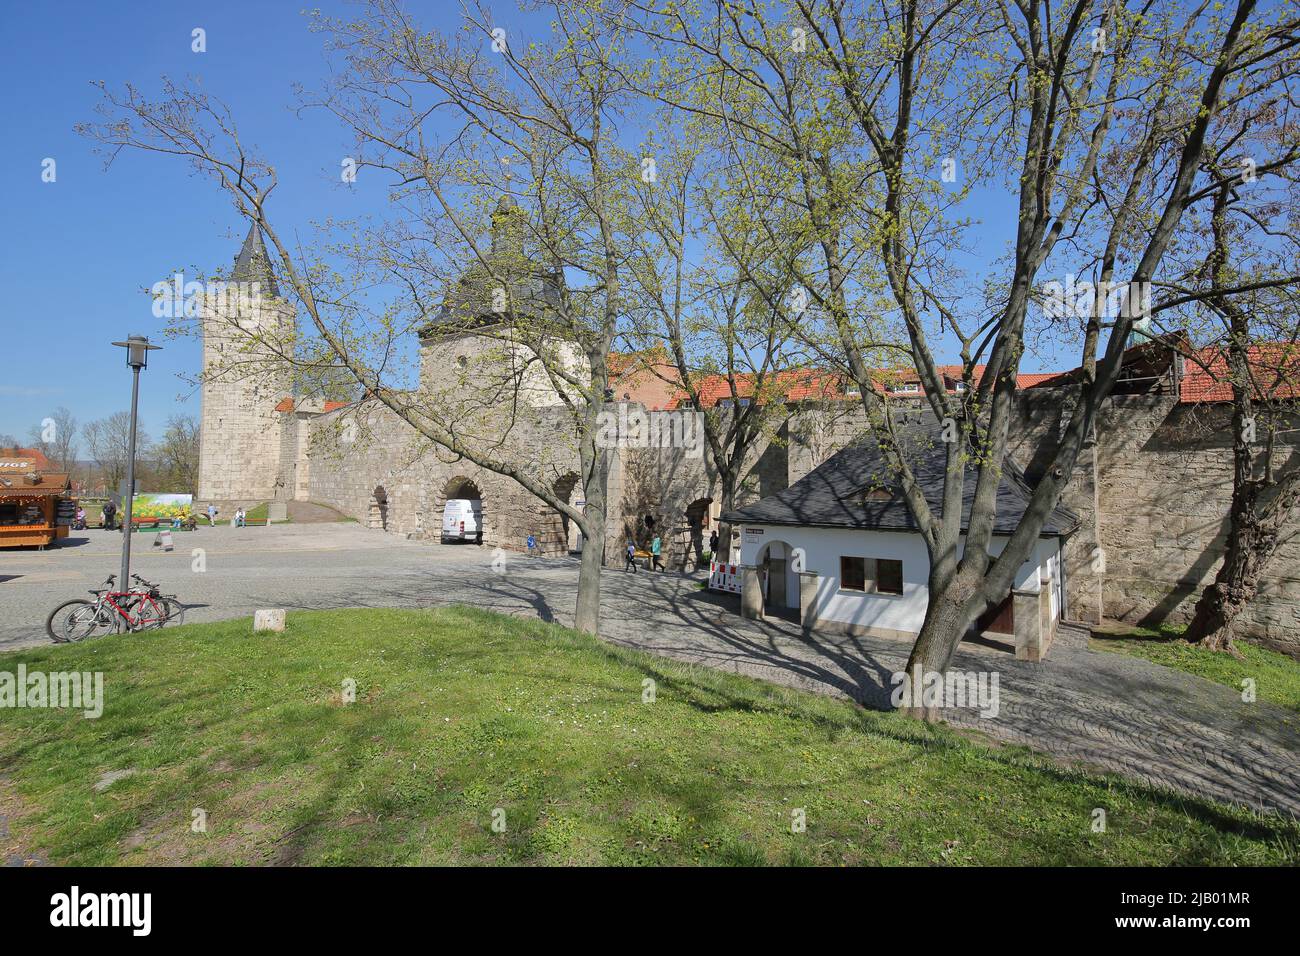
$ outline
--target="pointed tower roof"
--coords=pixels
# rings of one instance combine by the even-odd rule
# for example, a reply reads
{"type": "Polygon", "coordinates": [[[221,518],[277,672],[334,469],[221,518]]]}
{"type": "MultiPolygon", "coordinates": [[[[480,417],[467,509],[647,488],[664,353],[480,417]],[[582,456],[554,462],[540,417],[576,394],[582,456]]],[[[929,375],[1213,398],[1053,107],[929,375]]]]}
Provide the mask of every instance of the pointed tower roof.
{"type": "Polygon", "coordinates": [[[470,329],[504,324],[510,320],[508,314],[493,308],[494,297],[503,280],[508,287],[510,303],[517,313],[541,316],[553,311],[559,302],[563,277],[553,270],[528,259],[524,249],[527,215],[510,196],[504,196],[494,208],[489,226],[491,246],[486,256],[492,268],[476,260],[471,262],[456,282],[450,284],[444,294],[441,308],[420,331],[421,338],[463,332],[470,329]]]}
{"type": "Polygon", "coordinates": [[[270,263],[270,258],[264,245],[259,225],[254,221],[236,258],[231,280],[238,282],[260,282],[263,294],[278,295],[278,289],[270,263]]]}
{"type": "Polygon", "coordinates": [[[523,257],[523,240],[525,221],[524,213],[509,195],[504,195],[498,203],[491,217],[491,254],[499,258],[523,257]]]}

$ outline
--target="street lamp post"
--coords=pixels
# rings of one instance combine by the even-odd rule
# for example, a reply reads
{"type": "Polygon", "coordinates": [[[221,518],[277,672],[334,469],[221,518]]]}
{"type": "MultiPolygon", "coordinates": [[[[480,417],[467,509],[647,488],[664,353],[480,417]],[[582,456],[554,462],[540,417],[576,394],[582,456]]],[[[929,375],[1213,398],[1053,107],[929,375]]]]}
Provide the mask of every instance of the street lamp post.
{"type": "Polygon", "coordinates": [[[147,352],[162,347],[149,344],[147,336],[131,335],[124,341],[111,344],[127,349],[127,364],[133,371],[133,377],[126,486],[123,514],[123,542],[119,582],[120,590],[129,590],[130,584],[129,574],[132,533],[131,517],[133,503],[139,381],[140,371],[147,367],[147,352]]]}

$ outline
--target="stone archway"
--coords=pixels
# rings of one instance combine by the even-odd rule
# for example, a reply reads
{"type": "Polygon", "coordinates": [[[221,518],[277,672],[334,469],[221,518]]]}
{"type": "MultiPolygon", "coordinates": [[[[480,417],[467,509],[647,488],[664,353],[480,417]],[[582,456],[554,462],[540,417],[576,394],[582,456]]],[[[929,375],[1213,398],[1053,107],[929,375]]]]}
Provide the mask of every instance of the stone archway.
{"type": "Polygon", "coordinates": [[[467,476],[457,475],[447,480],[441,490],[441,494],[435,501],[436,514],[431,516],[428,526],[442,528],[444,509],[448,501],[460,499],[479,502],[481,509],[478,534],[475,543],[482,544],[486,539],[490,542],[495,540],[494,526],[488,512],[482,491],[476,482],[467,476]]]}
{"type": "MultiPolygon", "coordinates": [[[[581,534],[576,522],[558,510],[543,505],[543,517],[542,526],[537,533],[537,544],[541,554],[556,556],[572,554],[580,551],[582,546],[581,534]]],[[[564,475],[555,482],[552,489],[557,498],[577,507],[582,499],[580,477],[577,473],[571,472],[564,475]]]]}
{"type": "Polygon", "coordinates": [[[388,496],[385,488],[381,485],[377,485],[370,499],[367,520],[367,527],[371,529],[386,531],[388,526],[388,496]]]}
{"type": "MultiPolygon", "coordinates": [[[[672,557],[675,564],[679,562],[684,570],[697,566],[703,559],[703,553],[707,546],[712,498],[704,497],[691,502],[685,509],[685,523],[679,534],[675,536],[675,552],[672,557]]],[[[713,560],[717,560],[717,556],[713,555],[713,560]]]]}

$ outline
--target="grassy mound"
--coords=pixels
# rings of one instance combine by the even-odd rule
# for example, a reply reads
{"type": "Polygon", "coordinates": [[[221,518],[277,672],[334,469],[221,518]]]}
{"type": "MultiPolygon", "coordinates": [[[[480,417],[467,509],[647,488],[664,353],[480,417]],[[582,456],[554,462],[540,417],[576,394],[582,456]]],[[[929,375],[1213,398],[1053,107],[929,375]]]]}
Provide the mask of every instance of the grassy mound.
{"type": "Polygon", "coordinates": [[[253,635],[248,619],[3,655],[0,670],[102,671],[107,705],[98,720],[68,710],[0,709],[0,811],[9,816],[10,840],[54,863],[147,865],[171,863],[393,864],[492,863],[583,864],[1270,864],[1300,859],[1300,828],[1276,819],[1052,766],[1017,748],[992,749],[906,718],[619,649],[558,627],[464,608],[431,611],[363,610],[293,613],[284,635],[253,635]],[[1092,832],[1097,808],[1106,810],[1106,832],[1092,832]]]}

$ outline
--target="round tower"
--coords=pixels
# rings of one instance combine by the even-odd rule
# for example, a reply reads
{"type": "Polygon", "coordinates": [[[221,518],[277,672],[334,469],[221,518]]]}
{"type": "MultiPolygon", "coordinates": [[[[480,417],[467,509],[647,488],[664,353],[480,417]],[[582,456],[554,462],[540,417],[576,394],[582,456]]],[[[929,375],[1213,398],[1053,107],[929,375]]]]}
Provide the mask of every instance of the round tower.
{"type": "Polygon", "coordinates": [[[549,361],[559,361],[570,375],[585,375],[586,359],[572,342],[564,340],[564,328],[551,315],[559,304],[563,278],[553,270],[532,260],[525,251],[526,215],[510,198],[504,197],[493,212],[490,225],[490,246],[483,262],[473,261],[446,290],[440,310],[420,330],[420,388],[445,408],[463,404],[467,413],[494,407],[505,412],[518,401],[535,408],[558,406],[563,401],[534,349],[538,342],[546,342],[549,361]],[[556,326],[548,335],[548,325],[556,326]]]}

